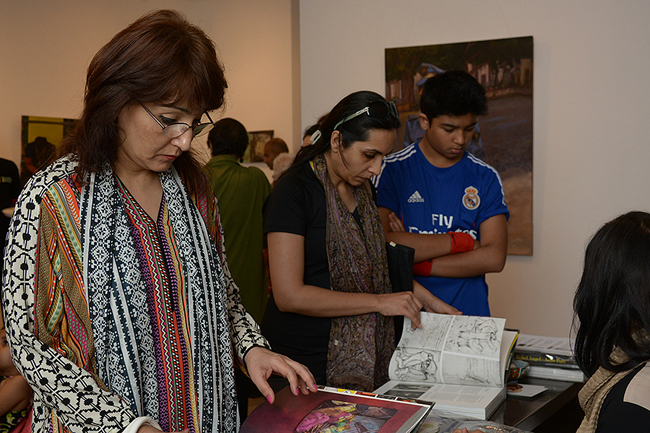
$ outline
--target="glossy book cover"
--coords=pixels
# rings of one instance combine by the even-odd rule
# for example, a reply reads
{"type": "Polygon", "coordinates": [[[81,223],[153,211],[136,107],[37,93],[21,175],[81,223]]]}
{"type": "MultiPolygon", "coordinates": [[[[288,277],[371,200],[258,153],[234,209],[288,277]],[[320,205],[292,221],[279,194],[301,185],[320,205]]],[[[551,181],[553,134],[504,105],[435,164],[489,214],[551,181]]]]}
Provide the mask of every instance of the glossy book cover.
{"type": "Polygon", "coordinates": [[[431,409],[431,404],[393,399],[386,399],[376,394],[345,390],[335,390],[330,388],[320,389],[317,393],[295,396],[290,393],[289,389],[285,388],[277,394],[275,403],[272,405],[267,402],[263,403],[251,413],[242,426],[240,433],[259,433],[271,431],[281,433],[336,433],[340,432],[351,433],[358,432],[371,433],[381,433],[410,432],[415,431],[431,409]]]}

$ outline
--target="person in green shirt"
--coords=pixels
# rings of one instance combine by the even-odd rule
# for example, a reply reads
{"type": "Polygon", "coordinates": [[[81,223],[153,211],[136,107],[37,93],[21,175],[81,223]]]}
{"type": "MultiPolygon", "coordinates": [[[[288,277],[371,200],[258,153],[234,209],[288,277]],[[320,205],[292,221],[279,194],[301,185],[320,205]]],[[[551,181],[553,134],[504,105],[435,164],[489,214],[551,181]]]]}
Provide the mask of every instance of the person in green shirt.
{"type": "MultiPolygon", "coordinates": [[[[216,196],[222,225],[224,244],[232,277],[240,290],[242,304],[257,322],[261,323],[268,297],[264,252],[263,216],[262,207],[271,190],[270,184],[265,174],[257,167],[246,167],[240,164],[249,141],[246,129],[239,121],[231,118],[225,118],[215,123],[208,137],[208,145],[212,153],[212,157],[204,169],[216,196]]],[[[246,418],[250,385],[250,380],[237,369],[236,380],[240,417],[242,421],[246,418]]]]}
{"type": "Polygon", "coordinates": [[[208,137],[208,143],[213,155],[205,170],[217,198],[224,235],[224,240],[230,271],[235,282],[240,289],[242,304],[258,323],[261,323],[268,295],[263,252],[264,244],[262,207],[271,190],[270,184],[265,174],[257,167],[246,167],[240,164],[249,141],[246,129],[240,122],[231,118],[225,118],[217,122],[208,137]]]}

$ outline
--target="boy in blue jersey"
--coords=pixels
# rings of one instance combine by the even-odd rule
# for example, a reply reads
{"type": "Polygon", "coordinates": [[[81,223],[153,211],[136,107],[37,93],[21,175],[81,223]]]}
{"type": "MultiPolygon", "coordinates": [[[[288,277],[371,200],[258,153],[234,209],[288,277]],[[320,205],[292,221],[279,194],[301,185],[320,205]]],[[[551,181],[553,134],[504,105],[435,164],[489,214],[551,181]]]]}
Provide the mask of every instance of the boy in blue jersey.
{"type": "Polygon", "coordinates": [[[466,151],[477,122],[477,117],[487,112],[487,99],[483,87],[470,75],[462,71],[448,71],[430,78],[423,86],[419,118],[426,135],[420,141],[384,159],[382,173],[373,180],[377,190],[377,200],[387,240],[415,248],[416,279],[436,296],[466,314],[489,316],[488,293],[485,274],[489,272],[500,272],[505,264],[507,252],[507,220],[509,216],[501,180],[495,169],[466,151]]]}

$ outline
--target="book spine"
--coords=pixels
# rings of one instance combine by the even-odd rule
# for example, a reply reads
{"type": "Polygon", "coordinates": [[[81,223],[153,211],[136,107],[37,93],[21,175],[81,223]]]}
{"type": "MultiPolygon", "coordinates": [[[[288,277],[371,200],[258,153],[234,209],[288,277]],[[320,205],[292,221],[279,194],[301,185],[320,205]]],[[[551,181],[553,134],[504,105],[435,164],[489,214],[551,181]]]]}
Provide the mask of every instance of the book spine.
{"type": "Polygon", "coordinates": [[[561,355],[554,355],[538,352],[514,352],[514,359],[528,362],[532,366],[543,366],[573,369],[579,369],[574,357],[561,355]]]}
{"type": "Polygon", "coordinates": [[[581,370],[574,370],[561,368],[541,367],[531,366],[527,371],[526,375],[532,378],[538,378],[574,382],[585,382],[586,378],[581,370]]]}

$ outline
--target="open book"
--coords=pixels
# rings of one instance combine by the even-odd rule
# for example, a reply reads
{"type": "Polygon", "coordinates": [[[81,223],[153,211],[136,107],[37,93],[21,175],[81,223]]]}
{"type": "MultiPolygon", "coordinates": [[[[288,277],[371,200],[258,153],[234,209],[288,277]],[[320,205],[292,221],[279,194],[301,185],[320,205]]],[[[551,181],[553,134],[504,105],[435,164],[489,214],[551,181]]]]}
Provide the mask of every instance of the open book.
{"type": "Polygon", "coordinates": [[[371,393],[319,386],[319,392],[295,396],[291,394],[288,386],[277,394],[273,405],[265,401],[250,414],[240,429],[240,433],[307,433],[340,431],[390,433],[415,433],[430,411],[433,404],[394,397],[386,397],[371,393]]]}
{"type": "Polygon", "coordinates": [[[390,381],[375,391],[376,393],[435,402],[435,410],[442,410],[474,418],[487,419],[506,397],[505,380],[510,360],[519,332],[505,330],[505,319],[489,317],[445,315],[421,312],[422,327],[412,331],[410,320],[405,319],[402,337],[390,361],[389,372],[390,381]]]}

